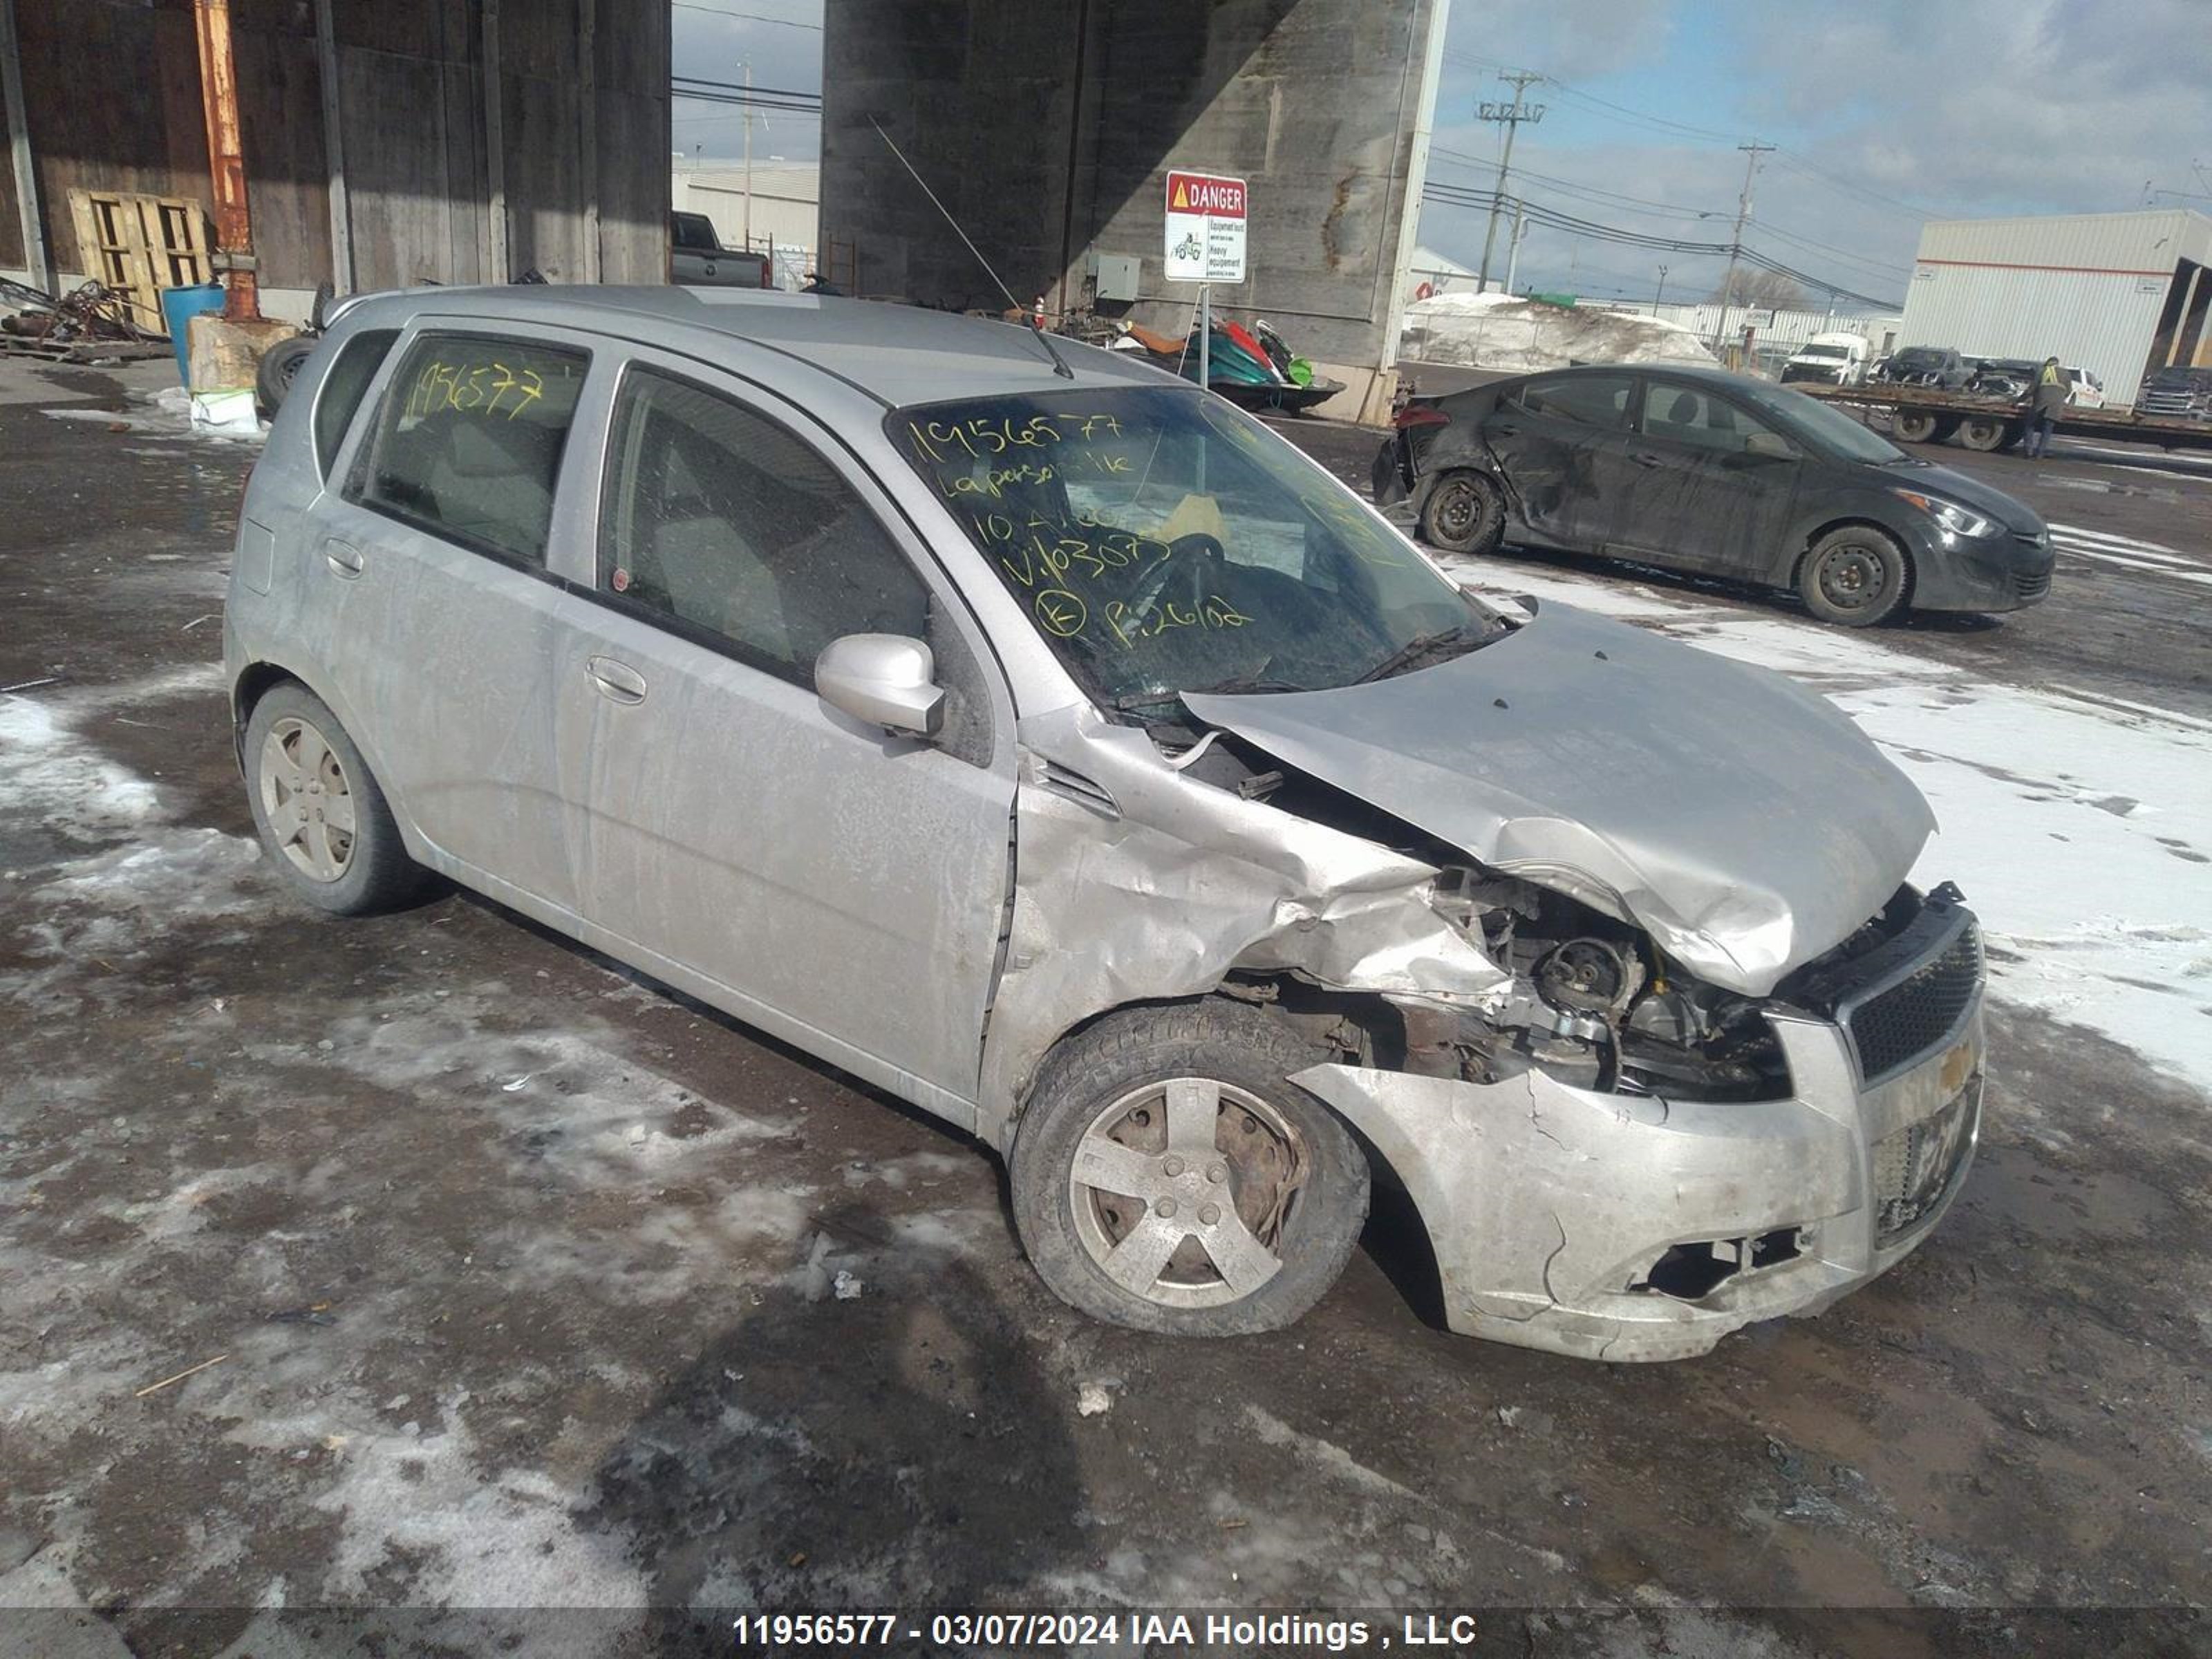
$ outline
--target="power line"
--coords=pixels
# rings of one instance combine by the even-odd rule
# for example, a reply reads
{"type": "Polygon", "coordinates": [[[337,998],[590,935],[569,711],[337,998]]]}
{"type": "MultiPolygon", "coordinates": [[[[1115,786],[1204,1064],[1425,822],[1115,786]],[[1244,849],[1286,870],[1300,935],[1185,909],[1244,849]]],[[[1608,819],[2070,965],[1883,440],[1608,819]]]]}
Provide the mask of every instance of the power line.
{"type": "Polygon", "coordinates": [[[1488,193],[1431,181],[1424,190],[1423,199],[1445,206],[1488,213],[1493,207],[1511,209],[1524,215],[1530,222],[1571,236],[1612,245],[1718,258],[1734,253],[1740,260],[1757,269],[1790,278],[1810,289],[1833,294],[1885,310],[1894,307],[1895,301],[1874,296],[1799,269],[1739,241],[1702,240],[1634,231],[1592,221],[1527,198],[1488,193]]]}
{"type": "Polygon", "coordinates": [[[690,10],[734,20],[758,21],[822,33],[823,25],[750,12],[728,10],[697,3],[694,0],[669,0],[672,9],[690,10]]]}

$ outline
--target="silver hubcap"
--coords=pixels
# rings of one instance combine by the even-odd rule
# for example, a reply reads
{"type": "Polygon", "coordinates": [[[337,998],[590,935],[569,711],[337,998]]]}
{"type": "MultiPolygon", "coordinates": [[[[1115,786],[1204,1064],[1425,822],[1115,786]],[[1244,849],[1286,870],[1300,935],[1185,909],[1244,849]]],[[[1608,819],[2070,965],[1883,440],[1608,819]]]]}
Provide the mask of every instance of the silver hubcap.
{"type": "Polygon", "coordinates": [[[311,724],[289,716],[275,722],[264,743],[258,761],[258,785],[263,809],[273,843],[298,870],[319,882],[335,882],[345,875],[354,853],[356,830],[355,804],[344,771],[327,740],[311,724]]]}
{"type": "Polygon", "coordinates": [[[1077,1233],[1101,1271],[1124,1290],[1164,1307],[1200,1308],[1234,1302],[1256,1291],[1283,1268],[1282,1243],[1310,1167],[1300,1136],[1273,1107],[1245,1091],[1209,1079],[1184,1077],[1146,1085],[1111,1103],[1095,1118],[1077,1145],[1068,1182],[1077,1233]]]}

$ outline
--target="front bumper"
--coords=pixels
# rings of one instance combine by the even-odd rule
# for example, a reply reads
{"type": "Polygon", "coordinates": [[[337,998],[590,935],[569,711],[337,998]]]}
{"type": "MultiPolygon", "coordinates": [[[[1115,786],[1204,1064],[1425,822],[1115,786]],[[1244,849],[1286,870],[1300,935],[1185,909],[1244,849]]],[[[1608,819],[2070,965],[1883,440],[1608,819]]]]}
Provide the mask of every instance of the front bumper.
{"type": "Polygon", "coordinates": [[[1806,1013],[1769,1012],[1793,1082],[1790,1098],[1753,1103],[1680,1102],[1581,1090],[1534,1071],[1490,1085],[1337,1065],[1312,1066],[1291,1079],[1337,1108],[1389,1162],[1419,1210],[1439,1267],[1449,1325],[1458,1332],[1584,1358],[1644,1362],[1696,1356],[1751,1322],[1820,1311],[1903,1259],[1936,1227],[1967,1176],[1979,1127],[1984,1062],[1979,978],[1960,1013],[1917,1055],[1864,1083],[1857,1046],[1844,1026],[1806,1013]],[[1677,1268],[1702,1262],[1711,1287],[1685,1294],[1677,1268]]]}
{"type": "Polygon", "coordinates": [[[1906,535],[1913,565],[1912,609],[1994,613],[2020,609],[2041,602],[2049,593],[2055,562],[2055,550],[2047,534],[2037,540],[2003,530],[1989,537],[1944,537],[1933,522],[1912,526],[1906,535]]]}

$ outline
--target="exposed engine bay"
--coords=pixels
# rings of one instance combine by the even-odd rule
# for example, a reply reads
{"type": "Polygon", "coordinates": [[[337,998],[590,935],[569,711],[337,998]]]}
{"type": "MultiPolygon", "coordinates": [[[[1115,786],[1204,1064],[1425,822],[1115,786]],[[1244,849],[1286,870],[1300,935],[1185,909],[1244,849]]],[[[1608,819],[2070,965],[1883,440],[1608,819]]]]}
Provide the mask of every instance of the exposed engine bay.
{"type": "MultiPolygon", "coordinates": [[[[1492,1084],[1533,1067],[1581,1089],[1681,1099],[1751,1101],[1785,1096],[1790,1080],[1765,1014],[1770,1000],[1787,1000],[1788,984],[1768,1000],[1707,985],[1667,957],[1645,932],[1559,892],[1471,865],[1463,854],[1343,792],[1280,766],[1232,735],[1208,732],[1177,756],[1187,775],[1380,843],[1439,868],[1430,904],[1513,979],[1483,1010],[1443,1009],[1414,998],[1382,997],[1403,1022],[1402,1047],[1336,1012],[1340,1000],[1281,982],[1295,975],[1233,977],[1225,993],[1274,1003],[1284,1014],[1323,1019],[1348,1061],[1492,1084]]],[[[1810,983],[1896,933],[1916,901],[1906,891],[1850,939],[1791,978],[1810,983]]],[[[1187,734],[1155,726],[1152,735],[1172,751],[1187,734]]]]}

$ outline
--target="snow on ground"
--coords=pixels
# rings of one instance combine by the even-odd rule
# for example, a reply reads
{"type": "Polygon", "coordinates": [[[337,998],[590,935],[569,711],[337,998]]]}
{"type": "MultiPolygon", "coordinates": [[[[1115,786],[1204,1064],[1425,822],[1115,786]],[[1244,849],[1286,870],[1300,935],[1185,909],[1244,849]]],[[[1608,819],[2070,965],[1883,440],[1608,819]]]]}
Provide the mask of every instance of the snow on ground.
{"type": "Polygon", "coordinates": [[[2055,686],[2030,690],[1998,684],[1895,648],[1877,634],[1830,629],[1783,612],[1688,604],[1616,574],[1589,577],[1503,560],[1441,560],[1454,575],[1492,598],[1524,593],[1612,615],[1731,657],[1786,672],[1830,696],[1883,747],[1928,797],[1940,823],[1913,872],[1919,885],[1955,880],[1984,921],[1995,996],[2012,1005],[2101,1032],[2170,1075],[2212,1090],[2212,724],[2055,686]]]}

